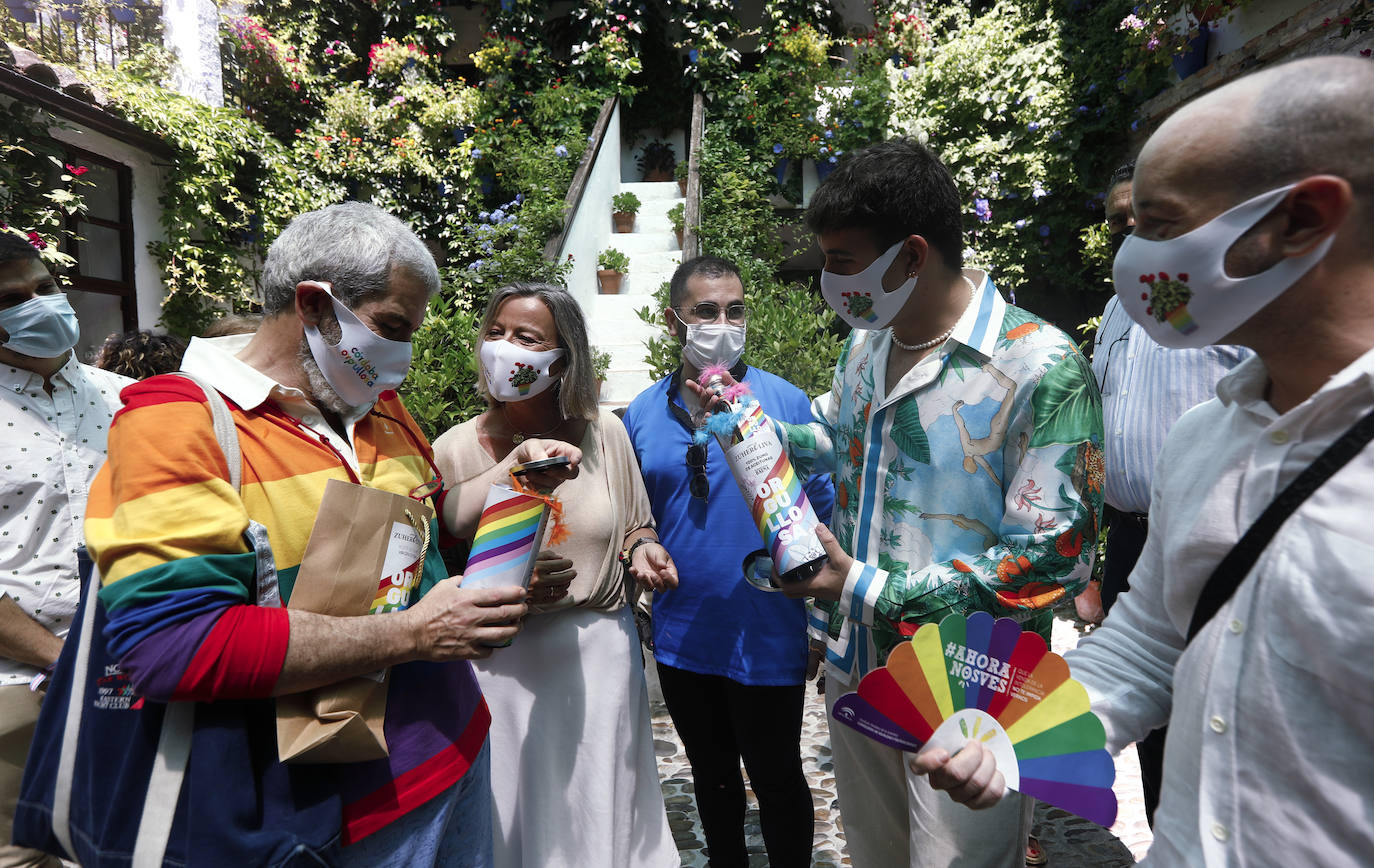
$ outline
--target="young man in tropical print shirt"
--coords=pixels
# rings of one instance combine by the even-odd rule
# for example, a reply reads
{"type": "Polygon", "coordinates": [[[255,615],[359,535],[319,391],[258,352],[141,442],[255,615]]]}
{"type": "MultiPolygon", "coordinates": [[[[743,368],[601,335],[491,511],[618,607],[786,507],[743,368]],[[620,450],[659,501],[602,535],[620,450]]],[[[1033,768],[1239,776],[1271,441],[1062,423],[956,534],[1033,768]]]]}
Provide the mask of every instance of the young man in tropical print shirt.
{"type": "MultiPolygon", "coordinates": [[[[892,140],[859,152],[828,179],[812,200],[807,220],[825,256],[821,294],[854,330],[838,362],[831,391],[813,401],[813,422],[803,426],[775,422],[800,473],[831,470],[837,483],[832,532],[820,531],[830,562],[817,576],[786,591],[816,598],[810,627],[815,645],[825,644],[828,706],[886,659],[887,652],[922,624],[978,611],[1013,618],[1048,636],[1052,606],[1077,594],[1089,576],[1102,503],[1102,403],[1090,367],[1067,334],[1003,300],[986,273],[961,267],[960,197],[947,170],[927,148],[910,140],[892,140]]],[[[908,772],[900,754],[838,724],[830,727],[840,805],[855,868],[879,866],[1019,865],[1028,834],[1030,800],[1012,794],[991,812],[969,813],[908,772]]]]}

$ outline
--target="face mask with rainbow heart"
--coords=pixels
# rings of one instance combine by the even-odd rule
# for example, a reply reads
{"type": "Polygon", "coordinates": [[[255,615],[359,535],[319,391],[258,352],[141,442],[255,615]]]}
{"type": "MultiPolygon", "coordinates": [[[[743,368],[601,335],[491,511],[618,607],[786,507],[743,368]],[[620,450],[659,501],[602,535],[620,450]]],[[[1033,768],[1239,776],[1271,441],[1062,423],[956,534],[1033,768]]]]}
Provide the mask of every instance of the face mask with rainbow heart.
{"type": "Polygon", "coordinates": [[[824,300],[850,326],[857,329],[874,330],[887,327],[909,300],[919,278],[913,275],[891,292],[885,291],[882,285],[882,278],[897,256],[906,239],[901,239],[861,272],[851,275],[841,275],[823,270],[821,274],[821,289],[824,300]]]}
{"type": "Polygon", "coordinates": [[[544,351],[530,350],[505,340],[487,340],[479,348],[479,357],[490,393],[497,400],[503,402],[520,402],[546,391],[559,377],[549,375],[550,366],[567,354],[563,348],[544,351]]]}
{"type": "Polygon", "coordinates": [[[1290,184],[1250,198],[1185,234],[1165,240],[1148,240],[1134,234],[1126,238],[1115,258],[1113,270],[1114,288],[1125,311],[1160,345],[1172,348],[1199,348],[1222,341],[1301,278],[1327,254],[1335,238],[1332,234],[1303,256],[1285,258],[1259,274],[1233,278],[1225,271],[1225,257],[1234,243],[1278,206],[1295,185],[1290,184]]]}

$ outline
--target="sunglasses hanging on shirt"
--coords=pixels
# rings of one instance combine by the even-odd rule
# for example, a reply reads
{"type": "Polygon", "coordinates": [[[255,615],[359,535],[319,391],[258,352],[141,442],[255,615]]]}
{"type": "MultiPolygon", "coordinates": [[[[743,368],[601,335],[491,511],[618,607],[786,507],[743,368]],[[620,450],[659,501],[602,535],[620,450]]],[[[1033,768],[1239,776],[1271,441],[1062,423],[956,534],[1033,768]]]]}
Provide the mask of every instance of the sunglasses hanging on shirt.
{"type": "Polygon", "coordinates": [[[689,483],[689,491],[692,497],[703,500],[709,496],[709,481],[706,474],[707,453],[708,445],[693,443],[687,449],[685,460],[688,467],[691,471],[691,477],[689,483]]]}

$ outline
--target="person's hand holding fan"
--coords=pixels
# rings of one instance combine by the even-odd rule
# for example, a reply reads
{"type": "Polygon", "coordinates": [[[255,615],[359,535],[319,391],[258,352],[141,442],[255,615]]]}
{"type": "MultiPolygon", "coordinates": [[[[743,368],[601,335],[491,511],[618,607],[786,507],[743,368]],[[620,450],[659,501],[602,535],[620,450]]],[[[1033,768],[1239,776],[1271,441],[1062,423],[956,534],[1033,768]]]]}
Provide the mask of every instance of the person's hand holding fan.
{"type": "Polygon", "coordinates": [[[1024,632],[1015,621],[977,612],[967,618],[953,614],[938,624],[924,624],[915,635],[892,651],[886,665],[865,675],[856,692],[838,698],[833,710],[835,719],[886,745],[920,754],[913,762],[913,771],[938,773],[933,782],[972,807],[985,807],[998,801],[994,773],[1001,773],[1005,786],[1070,811],[1107,827],[1114,822],[1118,806],[1112,788],[1116,768],[1105,748],[1105,729],[1090,709],[1086,690],[1070,677],[1068,666],[1061,656],[1050,652],[1041,636],[1024,632]],[[982,747],[956,757],[970,741],[982,747]]]}

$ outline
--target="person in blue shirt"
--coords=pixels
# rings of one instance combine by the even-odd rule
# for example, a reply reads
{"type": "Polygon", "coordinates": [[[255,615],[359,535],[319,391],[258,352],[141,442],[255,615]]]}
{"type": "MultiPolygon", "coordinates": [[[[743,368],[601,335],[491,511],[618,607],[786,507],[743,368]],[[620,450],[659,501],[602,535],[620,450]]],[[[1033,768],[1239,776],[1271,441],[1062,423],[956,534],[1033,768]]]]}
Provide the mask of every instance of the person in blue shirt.
{"type": "MultiPolygon", "coordinates": [[[[679,588],[655,596],[653,603],[654,652],[664,699],[692,766],[696,798],[712,868],[749,865],[744,836],[745,794],[739,765],[742,758],[759,805],[761,826],[770,864],[776,868],[810,865],[814,823],[812,796],[802,770],[799,747],[808,659],[806,604],[754,588],[744,578],[743,559],[764,545],[717,442],[693,446],[695,398],[682,385],[710,364],[721,364],[746,384],[772,418],[798,423],[810,420],[810,401],[799,388],[776,376],[742,362],[748,311],[738,267],[719,257],[698,257],[680,265],[670,283],[670,306],[663,311],[668,332],[682,343],[682,366],[635,397],[623,419],[640,464],[660,539],[679,566],[679,588]]],[[[810,477],[805,487],[820,520],[829,521],[834,491],[827,475],[810,477]]]]}

